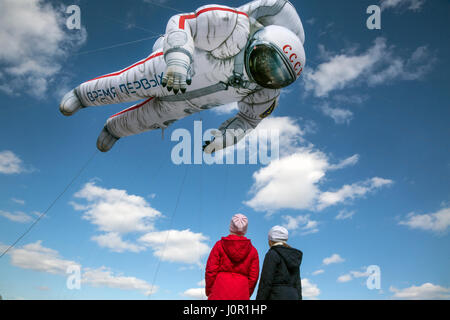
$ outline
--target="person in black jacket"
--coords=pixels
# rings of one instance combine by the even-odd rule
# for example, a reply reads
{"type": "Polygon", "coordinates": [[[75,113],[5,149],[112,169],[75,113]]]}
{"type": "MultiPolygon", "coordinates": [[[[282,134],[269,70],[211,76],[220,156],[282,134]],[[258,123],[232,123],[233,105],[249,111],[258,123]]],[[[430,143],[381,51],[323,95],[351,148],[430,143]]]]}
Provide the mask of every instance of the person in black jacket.
{"type": "Polygon", "coordinates": [[[265,257],[261,274],[256,300],[302,300],[302,292],[300,274],[300,266],[303,254],[301,251],[291,247],[286,243],[288,239],[288,230],[280,226],[274,226],[269,232],[268,238],[270,248],[265,257]]]}

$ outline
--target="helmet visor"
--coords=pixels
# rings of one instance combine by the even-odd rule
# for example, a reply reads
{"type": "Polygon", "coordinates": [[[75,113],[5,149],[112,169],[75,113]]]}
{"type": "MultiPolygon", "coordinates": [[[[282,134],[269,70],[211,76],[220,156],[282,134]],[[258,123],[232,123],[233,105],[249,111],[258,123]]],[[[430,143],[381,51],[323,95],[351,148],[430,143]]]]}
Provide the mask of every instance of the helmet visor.
{"type": "Polygon", "coordinates": [[[285,87],[294,82],[296,78],[290,68],[276,49],[264,44],[252,45],[248,60],[248,68],[254,81],[261,86],[265,88],[278,89],[285,87]]]}

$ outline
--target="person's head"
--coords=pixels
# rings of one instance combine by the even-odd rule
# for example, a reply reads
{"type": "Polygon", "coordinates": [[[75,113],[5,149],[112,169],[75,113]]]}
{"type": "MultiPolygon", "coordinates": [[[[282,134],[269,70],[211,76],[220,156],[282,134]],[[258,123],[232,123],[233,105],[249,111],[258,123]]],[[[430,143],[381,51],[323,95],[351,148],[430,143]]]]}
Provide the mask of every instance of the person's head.
{"type": "Polygon", "coordinates": [[[277,243],[281,243],[285,245],[287,245],[288,235],[288,231],[286,228],[277,225],[277,226],[272,227],[269,232],[268,235],[269,246],[271,247],[275,244],[277,243]]]}
{"type": "Polygon", "coordinates": [[[248,226],[248,220],[246,216],[242,214],[238,213],[233,216],[230,223],[229,229],[230,233],[236,235],[240,236],[244,236],[246,234],[248,226]]]}
{"type": "Polygon", "coordinates": [[[245,56],[245,64],[247,73],[251,80],[265,88],[278,89],[285,87],[291,84],[300,76],[305,64],[305,53],[302,40],[290,30],[281,26],[271,25],[263,28],[255,32],[246,49],[245,56]]]}

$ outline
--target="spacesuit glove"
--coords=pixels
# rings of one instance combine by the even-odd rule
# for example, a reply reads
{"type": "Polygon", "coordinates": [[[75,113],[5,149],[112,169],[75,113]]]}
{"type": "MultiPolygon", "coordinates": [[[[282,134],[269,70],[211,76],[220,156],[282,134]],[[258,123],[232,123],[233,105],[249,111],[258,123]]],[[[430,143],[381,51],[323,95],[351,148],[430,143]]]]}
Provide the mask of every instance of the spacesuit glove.
{"type": "Polygon", "coordinates": [[[167,86],[168,91],[174,90],[175,95],[180,91],[183,93],[185,92],[188,84],[190,84],[189,70],[190,66],[190,60],[189,56],[182,52],[169,52],[165,57],[167,67],[162,80],[162,86],[165,87],[167,86]]]}
{"type": "Polygon", "coordinates": [[[217,151],[224,149],[237,143],[245,134],[242,129],[228,129],[226,130],[212,130],[211,133],[213,137],[211,141],[206,141],[202,148],[205,153],[211,154],[217,151]]]}

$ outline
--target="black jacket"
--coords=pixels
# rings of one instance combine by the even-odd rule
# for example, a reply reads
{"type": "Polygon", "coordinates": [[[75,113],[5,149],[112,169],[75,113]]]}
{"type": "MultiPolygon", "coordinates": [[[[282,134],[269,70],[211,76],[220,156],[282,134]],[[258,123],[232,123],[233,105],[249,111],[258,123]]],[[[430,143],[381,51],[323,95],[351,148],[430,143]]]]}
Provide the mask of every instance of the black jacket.
{"type": "Polygon", "coordinates": [[[281,246],[272,246],[266,255],[264,261],[259,285],[256,300],[301,300],[302,298],[300,272],[300,266],[303,253],[299,250],[293,248],[281,246]]]}

